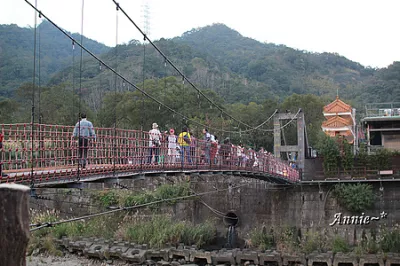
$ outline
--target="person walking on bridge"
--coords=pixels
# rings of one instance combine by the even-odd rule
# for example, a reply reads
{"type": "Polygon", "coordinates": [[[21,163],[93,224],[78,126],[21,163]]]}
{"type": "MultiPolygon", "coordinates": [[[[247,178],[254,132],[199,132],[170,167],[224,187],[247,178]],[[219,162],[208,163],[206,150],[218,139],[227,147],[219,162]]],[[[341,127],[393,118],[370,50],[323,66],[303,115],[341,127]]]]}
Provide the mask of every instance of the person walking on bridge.
{"type": "Polygon", "coordinates": [[[175,164],[177,155],[177,137],[173,128],[172,127],[169,131],[169,135],[167,136],[168,148],[168,158],[167,163],[170,164],[175,164]]]}
{"type": "Polygon", "coordinates": [[[88,121],[85,113],[81,113],[81,120],[76,124],[73,133],[73,137],[76,139],[80,139],[78,140],[79,150],[79,165],[81,165],[83,169],[84,167],[85,169],[87,163],[87,159],[89,139],[96,139],[96,136],[93,125],[90,121],[88,121]]]}
{"type": "Polygon", "coordinates": [[[191,137],[187,127],[184,127],[178,137],[178,144],[180,145],[181,149],[181,153],[182,167],[186,161],[186,163],[191,163],[190,151],[191,137]]]}
{"type": "Polygon", "coordinates": [[[147,164],[151,164],[152,162],[153,154],[154,156],[154,164],[158,164],[158,162],[160,151],[162,135],[159,129],[157,128],[159,127],[157,123],[153,123],[152,125],[152,129],[149,132],[149,154],[147,162],[147,164]]]}
{"type": "Polygon", "coordinates": [[[204,146],[205,162],[206,164],[210,164],[210,159],[211,141],[211,134],[209,133],[207,128],[204,128],[203,131],[204,136],[204,140],[205,148],[204,146]]]}

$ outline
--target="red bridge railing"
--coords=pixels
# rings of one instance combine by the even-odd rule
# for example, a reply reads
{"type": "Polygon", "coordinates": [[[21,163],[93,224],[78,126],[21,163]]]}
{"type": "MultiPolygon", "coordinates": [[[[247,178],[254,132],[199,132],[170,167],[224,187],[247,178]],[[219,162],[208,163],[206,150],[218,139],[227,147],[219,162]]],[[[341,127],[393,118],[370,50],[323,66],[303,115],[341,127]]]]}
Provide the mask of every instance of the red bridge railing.
{"type": "Polygon", "coordinates": [[[78,141],[72,137],[74,126],[34,124],[33,129],[31,124],[2,124],[0,130],[4,136],[3,145],[0,156],[2,169],[9,176],[0,178],[0,182],[39,182],[73,179],[101,174],[105,175],[115,173],[143,171],[161,172],[171,170],[216,170],[247,171],[257,173],[263,173],[293,182],[299,181],[299,171],[289,166],[287,162],[277,159],[269,152],[256,152],[252,150],[242,150],[238,153],[238,148],[231,144],[208,144],[201,140],[194,139],[188,148],[191,160],[182,161],[182,154],[177,150],[172,153],[165,134],[161,139],[161,145],[155,149],[149,146],[149,133],[143,131],[108,128],[95,128],[96,138],[90,139],[87,149],[87,164],[85,168],[79,167],[79,152],[78,141]],[[208,148],[210,150],[211,160],[207,161],[206,154],[208,148]]]}

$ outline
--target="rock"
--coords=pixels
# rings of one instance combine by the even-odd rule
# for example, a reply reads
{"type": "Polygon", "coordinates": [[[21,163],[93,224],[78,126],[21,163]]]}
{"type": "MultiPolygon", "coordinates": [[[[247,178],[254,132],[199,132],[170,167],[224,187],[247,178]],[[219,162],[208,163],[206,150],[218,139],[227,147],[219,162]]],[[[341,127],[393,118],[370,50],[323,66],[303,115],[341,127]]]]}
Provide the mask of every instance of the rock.
{"type": "Polygon", "coordinates": [[[39,249],[35,249],[35,251],[34,249],[31,255],[34,256],[38,256],[40,254],[40,250],[39,249]]]}
{"type": "Polygon", "coordinates": [[[155,261],[151,260],[146,260],[145,263],[147,265],[154,265],[157,263],[155,261]]]}
{"type": "Polygon", "coordinates": [[[180,263],[176,261],[172,261],[170,264],[172,265],[170,266],[180,266],[181,264],[180,263]]]}

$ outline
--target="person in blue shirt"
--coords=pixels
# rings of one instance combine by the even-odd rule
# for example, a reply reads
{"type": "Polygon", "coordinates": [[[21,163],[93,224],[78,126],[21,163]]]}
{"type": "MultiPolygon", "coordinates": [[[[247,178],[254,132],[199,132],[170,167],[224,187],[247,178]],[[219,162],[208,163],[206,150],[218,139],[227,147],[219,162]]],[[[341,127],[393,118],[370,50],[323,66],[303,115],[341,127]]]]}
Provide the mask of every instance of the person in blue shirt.
{"type": "Polygon", "coordinates": [[[86,167],[89,139],[96,139],[96,136],[93,125],[90,121],[87,120],[86,115],[87,114],[83,113],[81,115],[81,120],[76,124],[73,132],[73,136],[75,139],[79,139],[79,164],[84,168],[86,167]]]}

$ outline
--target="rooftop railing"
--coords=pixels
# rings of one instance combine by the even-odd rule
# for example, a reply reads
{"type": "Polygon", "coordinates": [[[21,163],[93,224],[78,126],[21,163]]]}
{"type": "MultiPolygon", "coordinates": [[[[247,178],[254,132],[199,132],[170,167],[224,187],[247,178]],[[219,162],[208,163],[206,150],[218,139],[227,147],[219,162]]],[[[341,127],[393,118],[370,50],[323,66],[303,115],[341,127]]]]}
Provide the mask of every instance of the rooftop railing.
{"type": "Polygon", "coordinates": [[[388,116],[386,117],[396,116],[400,116],[400,102],[394,102],[392,103],[376,103],[368,104],[365,106],[366,110],[366,116],[364,117],[383,117],[388,116]]]}

